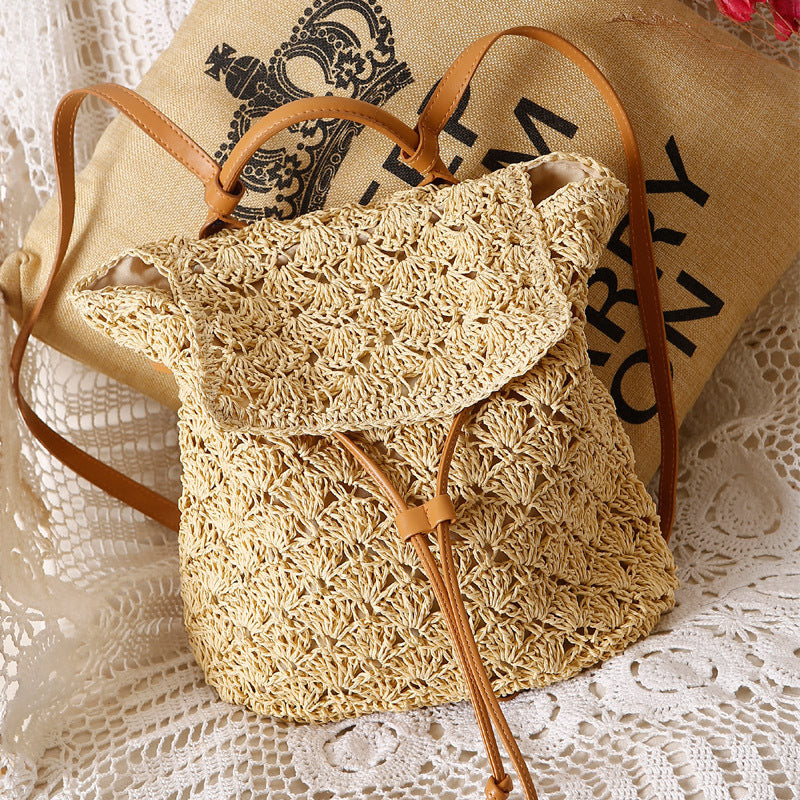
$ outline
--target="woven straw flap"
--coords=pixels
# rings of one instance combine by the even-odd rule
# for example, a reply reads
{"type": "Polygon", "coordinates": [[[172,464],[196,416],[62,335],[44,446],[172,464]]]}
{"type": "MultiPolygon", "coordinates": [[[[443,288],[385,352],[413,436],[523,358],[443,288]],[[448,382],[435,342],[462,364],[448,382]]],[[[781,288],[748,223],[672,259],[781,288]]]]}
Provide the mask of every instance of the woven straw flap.
{"type": "MultiPolygon", "coordinates": [[[[532,162],[512,165],[479,179],[444,187],[426,186],[404,191],[375,206],[353,205],[306,214],[291,221],[267,219],[202,240],[176,239],[147,246],[132,253],[139,264],[152,265],[169,281],[170,300],[186,320],[182,348],[158,347],[184,391],[197,391],[211,416],[224,428],[296,435],[406,424],[453,413],[482,399],[532,367],[566,332],[573,320],[563,281],[550,255],[536,194],[544,191],[531,180],[536,162],[569,161],[566,181],[580,179],[584,210],[624,191],[620,183],[586,159],[554,155],[532,162]]],[[[95,276],[90,294],[112,295],[132,287],[114,287],[95,276]]],[[[122,337],[119,319],[106,325],[109,334],[122,337]]]]}

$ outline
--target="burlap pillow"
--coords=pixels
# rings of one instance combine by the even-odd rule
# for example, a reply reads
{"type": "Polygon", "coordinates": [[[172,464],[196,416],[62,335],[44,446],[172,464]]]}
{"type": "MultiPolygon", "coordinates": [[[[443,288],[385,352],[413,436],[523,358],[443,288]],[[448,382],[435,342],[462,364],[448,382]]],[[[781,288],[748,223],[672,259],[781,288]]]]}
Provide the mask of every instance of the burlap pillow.
{"type": "MultiPolygon", "coordinates": [[[[377,102],[411,125],[432,87],[459,51],[478,36],[517,24],[536,24],[566,36],[595,60],[618,91],[638,133],[645,167],[679,414],[685,415],[742,321],[800,250],[798,185],[800,128],[795,110],[798,85],[796,74],[751,52],[737,40],[712,27],[675,0],[651,3],[659,17],[645,25],[637,2],[577,0],[567,5],[534,0],[419,4],[404,0],[315,0],[314,4],[232,0],[199,0],[172,43],[144,79],[139,89],[220,160],[253,119],[298,96],[330,93],[377,102]]],[[[176,233],[195,233],[204,217],[203,193],[193,177],[124,119],[111,123],[78,183],[78,209],[72,247],[56,286],[57,298],[36,329],[42,339],[175,408],[178,401],[173,378],[89,329],[66,296],[76,282],[123,249],[176,233]]],[[[441,139],[444,159],[460,179],[553,150],[586,152],[625,177],[622,151],[608,110],[589,82],[561,56],[523,40],[507,40],[494,48],[441,139]]],[[[347,121],[305,123],[280,135],[259,153],[243,176],[250,190],[238,212],[247,221],[266,215],[288,217],[327,205],[382,197],[417,180],[386,140],[347,121]]],[[[628,259],[625,219],[614,233],[591,283],[588,332],[593,364],[614,398],[634,445],[639,475],[648,479],[658,462],[657,425],[628,259]]],[[[30,306],[42,287],[55,243],[57,206],[51,200],[34,221],[22,250],[3,263],[0,282],[15,316],[30,306]]]]}

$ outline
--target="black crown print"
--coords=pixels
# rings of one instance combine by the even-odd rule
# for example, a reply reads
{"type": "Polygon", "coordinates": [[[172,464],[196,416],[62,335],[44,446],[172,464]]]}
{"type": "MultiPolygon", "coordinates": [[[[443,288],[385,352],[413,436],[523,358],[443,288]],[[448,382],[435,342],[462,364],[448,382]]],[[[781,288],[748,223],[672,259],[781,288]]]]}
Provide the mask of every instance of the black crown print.
{"type": "MultiPolygon", "coordinates": [[[[215,47],[206,61],[206,75],[223,83],[230,94],[243,102],[234,115],[226,141],[221,144],[214,157],[222,164],[252,122],[293,99],[320,94],[346,95],[381,105],[413,80],[407,64],[396,59],[391,23],[376,0],[314,0],[292,29],[291,38],[275,50],[267,63],[255,56],[239,54],[233,46],[225,42],[215,47]],[[299,63],[303,69],[292,69],[299,63]]],[[[347,120],[314,120],[296,124],[280,137],[281,145],[266,142],[246,167],[240,179],[249,191],[248,204],[256,196],[256,205],[239,204],[235,215],[246,222],[269,216],[286,219],[324,206],[331,182],[362,125],[347,120]]]]}

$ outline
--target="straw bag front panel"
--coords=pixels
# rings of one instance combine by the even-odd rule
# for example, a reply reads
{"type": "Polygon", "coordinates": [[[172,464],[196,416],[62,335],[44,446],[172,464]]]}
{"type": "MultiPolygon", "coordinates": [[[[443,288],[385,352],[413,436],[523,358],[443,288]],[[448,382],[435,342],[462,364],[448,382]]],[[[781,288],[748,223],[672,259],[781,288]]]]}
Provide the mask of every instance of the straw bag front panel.
{"type": "Polygon", "coordinates": [[[414,189],[371,207],[348,206],[283,222],[267,220],[200,241],[180,239],[139,249],[133,255],[163,275],[163,286],[97,285],[107,267],[81,286],[76,299],[89,319],[115,339],[168,364],[181,388],[180,437],[184,471],[180,539],[182,588],[188,637],[210,683],[227,699],[277,717],[319,721],[456,700],[467,696],[441,616],[415,559],[396,535],[391,509],[362,470],[328,434],[351,431],[411,504],[431,497],[442,442],[453,414],[479,402],[454,455],[449,491],[459,516],[454,526],[456,567],[478,645],[499,695],[562,679],[612,654],[646,633],[673,601],[674,564],[660,533],[652,502],[634,472],[632,452],[607,392],[591,373],[583,328],[587,278],[624,207],[624,186],[590,159],[555,154],[451,187],[414,189]],[[559,161],[583,173],[538,203],[529,175],[559,161]]]}

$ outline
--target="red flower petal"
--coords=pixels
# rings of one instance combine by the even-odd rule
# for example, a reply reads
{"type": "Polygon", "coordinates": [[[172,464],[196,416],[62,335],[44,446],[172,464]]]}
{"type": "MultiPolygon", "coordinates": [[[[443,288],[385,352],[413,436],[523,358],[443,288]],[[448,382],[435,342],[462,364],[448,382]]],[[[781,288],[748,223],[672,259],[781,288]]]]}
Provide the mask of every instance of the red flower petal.
{"type": "Polygon", "coordinates": [[[769,5],[773,15],[775,35],[777,39],[784,41],[788,39],[793,33],[798,31],[800,20],[800,0],[769,0],[769,5]]]}
{"type": "Polygon", "coordinates": [[[746,22],[750,20],[754,12],[755,5],[760,0],[715,0],[718,9],[722,13],[739,22],[746,22]]]}

